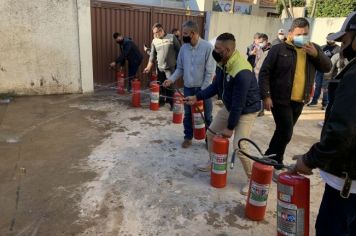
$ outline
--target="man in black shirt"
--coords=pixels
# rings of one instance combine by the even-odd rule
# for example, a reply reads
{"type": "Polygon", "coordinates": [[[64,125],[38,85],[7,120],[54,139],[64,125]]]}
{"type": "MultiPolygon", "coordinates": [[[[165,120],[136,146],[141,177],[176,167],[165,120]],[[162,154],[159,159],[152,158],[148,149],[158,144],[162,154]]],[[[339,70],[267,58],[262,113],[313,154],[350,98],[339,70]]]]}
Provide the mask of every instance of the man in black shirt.
{"type": "Polygon", "coordinates": [[[124,38],[124,36],[120,33],[114,32],[113,37],[116,42],[119,46],[121,50],[121,54],[119,56],[114,62],[110,63],[110,67],[115,67],[118,63],[121,67],[124,66],[126,59],[128,62],[128,74],[129,80],[127,90],[129,92],[131,92],[131,82],[132,80],[135,76],[140,65],[141,65],[142,61],[143,58],[141,53],[135,43],[129,38],[124,38]]]}

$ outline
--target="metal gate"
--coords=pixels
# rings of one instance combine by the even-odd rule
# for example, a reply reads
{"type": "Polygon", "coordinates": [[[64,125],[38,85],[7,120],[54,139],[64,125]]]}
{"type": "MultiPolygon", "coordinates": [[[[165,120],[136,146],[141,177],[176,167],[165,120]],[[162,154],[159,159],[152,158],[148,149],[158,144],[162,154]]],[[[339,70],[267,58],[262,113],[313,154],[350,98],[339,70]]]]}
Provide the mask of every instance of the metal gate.
{"type": "Polygon", "coordinates": [[[114,71],[109,69],[109,64],[116,59],[120,52],[119,48],[112,37],[113,32],[120,32],[126,37],[131,37],[133,41],[137,44],[143,55],[144,59],[139,69],[138,73],[143,85],[147,85],[149,79],[141,73],[148,62],[148,55],[144,53],[143,48],[144,44],[150,45],[152,40],[152,32],[151,28],[154,23],[160,22],[168,33],[174,28],[182,29],[182,23],[188,20],[193,20],[197,22],[200,28],[201,36],[204,36],[205,13],[201,12],[189,11],[177,9],[150,7],[150,6],[133,5],[99,1],[93,0],[91,3],[92,39],[93,62],[94,84],[109,84],[115,82],[115,75],[114,71]]]}

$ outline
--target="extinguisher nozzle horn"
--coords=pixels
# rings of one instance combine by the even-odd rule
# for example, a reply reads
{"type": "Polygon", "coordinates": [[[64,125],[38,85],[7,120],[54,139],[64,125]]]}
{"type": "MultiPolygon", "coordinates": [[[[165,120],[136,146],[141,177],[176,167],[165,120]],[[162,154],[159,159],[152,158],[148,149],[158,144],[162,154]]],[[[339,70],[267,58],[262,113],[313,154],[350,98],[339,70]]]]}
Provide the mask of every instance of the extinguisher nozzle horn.
{"type": "Polygon", "coordinates": [[[230,166],[230,169],[233,169],[234,168],[234,164],[236,156],[236,150],[234,150],[232,154],[230,166]]]}

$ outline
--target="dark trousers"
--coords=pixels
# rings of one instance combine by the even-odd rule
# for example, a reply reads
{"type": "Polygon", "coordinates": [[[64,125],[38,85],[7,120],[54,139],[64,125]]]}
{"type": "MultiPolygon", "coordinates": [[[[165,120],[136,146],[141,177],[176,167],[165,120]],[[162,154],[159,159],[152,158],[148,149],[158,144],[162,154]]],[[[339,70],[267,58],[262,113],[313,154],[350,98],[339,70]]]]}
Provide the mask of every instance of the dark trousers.
{"type": "Polygon", "coordinates": [[[345,199],[340,196],[340,192],[326,184],[325,185],[325,189],[322,201],[319,210],[315,226],[316,230],[316,236],[352,236],[356,235],[356,194],[350,194],[349,198],[345,199]]]}
{"type": "Polygon", "coordinates": [[[135,79],[137,71],[138,71],[140,64],[129,64],[128,69],[128,78],[129,76],[127,87],[127,91],[131,91],[132,87],[131,83],[133,79],[135,79]]]}
{"type": "Polygon", "coordinates": [[[272,158],[279,163],[283,163],[283,156],[287,145],[290,141],[292,137],[293,131],[294,126],[298,119],[303,109],[304,103],[297,102],[291,101],[289,105],[285,105],[273,104],[272,113],[276,125],[276,129],[270,142],[269,147],[266,152],[267,155],[276,154],[276,156],[272,158]]]}
{"type": "MultiPolygon", "coordinates": [[[[184,139],[192,140],[193,136],[193,130],[192,117],[191,106],[184,104],[184,117],[183,121],[184,131],[184,139]]],[[[212,115],[213,106],[211,98],[210,98],[203,100],[204,104],[204,112],[206,127],[209,127],[211,123],[213,118],[212,115]]],[[[196,95],[200,90],[201,92],[201,88],[192,88],[184,87],[184,96],[191,96],[196,95]]]]}
{"type": "Polygon", "coordinates": [[[328,93],[326,90],[326,81],[324,81],[324,73],[317,71],[315,79],[315,87],[314,94],[313,98],[311,102],[313,104],[317,104],[320,97],[322,91],[322,107],[323,106],[327,106],[328,104],[328,93]],[[322,90],[323,88],[323,93],[322,90]]]}
{"type": "MultiPolygon", "coordinates": [[[[173,105],[173,100],[174,90],[172,86],[166,88],[162,86],[160,86],[160,95],[159,102],[160,106],[164,105],[166,102],[170,104],[172,109],[173,105]]],[[[173,69],[168,69],[164,70],[160,69],[157,69],[157,76],[158,82],[162,85],[164,81],[170,77],[174,71],[174,67],[173,69]]]]}

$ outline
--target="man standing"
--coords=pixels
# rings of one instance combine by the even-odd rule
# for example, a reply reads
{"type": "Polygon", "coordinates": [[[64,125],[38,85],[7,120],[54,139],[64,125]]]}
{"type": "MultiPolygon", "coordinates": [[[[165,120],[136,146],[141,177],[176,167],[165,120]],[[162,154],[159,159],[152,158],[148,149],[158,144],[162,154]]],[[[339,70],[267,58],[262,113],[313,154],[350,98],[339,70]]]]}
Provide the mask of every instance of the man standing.
{"type": "Polygon", "coordinates": [[[325,120],[320,140],[318,143],[314,144],[306,154],[295,156],[296,161],[295,171],[307,175],[312,174],[312,169],[319,168],[322,179],[326,182],[325,189],[316,222],[315,227],[317,236],[340,235],[356,235],[356,128],[356,92],[356,12],[352,12],[346,19],[340,31],[334,34],[328,36],[328,40],[342,41],[341,54],[351,62],[334,78],[339,81],[339,85],[336,91],[335,98],[330,114],[325,120]]]}
{"type": "MultiPolygon", "coordinates": [[[[315,88],[314,95],[312,101],[307,105],[310,106],[316,106],[318,102],[318,100],[321,94],[321,92],[323,92],[322,105],[322,110],[326,110],[325,109],[328,104],[327,82],[328,81],[324,81],[324,73],[317,71],[315,81],[315,88]]],[[[324,54],[330,58],[334,55],[339,52],[340,48],[334,41],[327,40],[327,44],[321,47],[324,53],[324,54]]],[[[328,36],[332,34],[331,32],[328,36]]]]}
{"type": "MultiPolygon", "coordinates": [[[[212,56],[213,47],[209,42],[200,38],[198,26],[196,22],[188,21],[183,24],[183,41],[184,43],[179,52],[177,64],[177,68],[174,73],[164,84],[164,86],[169,86],[179,78],[183,76],[184,84],[184,96],[190,96],[194,95],[202,89],[206,88],[211,84],[216,66],[215,62],[212,56]]],[[[182,144],[183,148],[191,147],[193,135],[192,118],[191,107],[185,103],[184,108],[184,118],[183,122],[184,128],[184,140],[182,144]]],[[[212,120],[212,102],[210,98],[204,100],[204,109],[206,126],[209,126],[212,120]]]]}
{"type": "Polygon", "coordinates": [[[131,92],[131,82],[134,78],[136,75],[138,69],[142,62],[143,57],[135,43],[130,39],[128,38],[124,38],[124,36],[120,33],[114,32],[113,37],[116,42],[119,46],[121,51],[121,53],[118,58],[114,62],[110,63],[110,67],[115,67],[118,63],[122,68],[124,65],[126,59],[128,62],[128,76],[129,78],[127,90],[129,92],[131,92]]]}
{"type": "Polygon", "coordinates": [[[258,78],[259,72],[260,69],[263,63],[263,62],[267,55],[269,50],[271,47],[268,41],[268,37],[266,34],[262,33],[261,33],[258,39],[258,46],[257,48],[255,61],[254,70],[256,77],[257,78],[258,78]]]}
{"type": "MultiPolygon", "coordinates": [[[[304,104],[308,102],[310,98],[310,92],[313,86],[316,69],[323,72],[328,72],[331,68],[331,61],[322,51],[320,46],[309,42],[309,22],[304,18],[296,18],[292,23],[289,35],[285,43],[277,44],[271,48],[263,64],[259,74],[259,83],[265,109],[271,111],[276,125],[276,129],[270,142],[266,154],[277,154],[274,158],[278,163],[283,163],[283,156],[287,145],[291,140],[293,132],[293,128],[299,117],[302,111],[304,104]]],[[[276,179],[280,171],[274,171],[274,179],[276,179]]]]}
{"type": "MultiPolygon", "coordinates": [[[[175,69],[176,65],[176,59],[180,49],[180,44],[177,39],[173,34],[168,34],[164,31],[163,27],[159,22],[153,25],[152,29],[154,37],[152,41],[149,61],[145,69],[144,68],[144,73],[149,73],[151,70],[153,65],[157,60],[157,72],[158,80],[162,85],[165,80],[171,76],[175,69]]],[[[167,88],[160,86],[160,95],[159,102],[160,106],[164,106],[167,101],[170,105],[171,111],[173,107],[173,99],[172,99],[174,92],[171,88],[167,88]]]]}
{"type": "MultiPolygon", "coordinates": [[[[188,104],[192,105],[198,100],[206,99],[218,94],[221,98],[224,104],[215,117],[209,128],[214,132],[221,134],[226,137],[230,138],[234,134],[233,149],[238,148],[238,140],[249,137],[254,122],[258,113],[261,109],[260,95],[257,81],[252,71],[252,68],[248,61],[236,50],[236,41],[234,36],[229,33],[223,33],[216,39],[215,48],[213,52],[213,56],[217,63],[216,78],[210,86],[196,94],[196,96],[188,96],[185,99],[188,104]]],[[[241,188],[241,194],[246,195],[248,191],[248,185],[251,174],[252,167],[251,160],[239,153],[237,153],[241,161],[248,179],[247,183],[241,188]]],[[[209,154],[212,152],[212,139],[214,135],[209,129],[207,133],[209,154]]],[[[199,170],[206,171],[210,170],[211,162],[210,160],[205,167],[199,170]]],[[[245,144],[242,148],[247,153],[245,144]]]]}
{"type": "Polygon", "coordinates": [[[258,40],[260,35],[260,33],[255,33],[254,38],[254,40],[252,44],[248,47],[247,46],[247,51],[246,53],[248,62],[250,63],[253,68],[255,64],[255,61],[258,44],[258,40]]]}
{"type": "Polygon", "coordinates": [[[273,40],[272,45],[272,46],[285,42],[286,38],[285,36],[284,29],[279,29],[278,32],[277,38],[273,40]]]}
{"type": "Polygon", "coordinates": [[[171,32],[177,39],[179,42],[181,46],[181,34],[179,29],[177,28],[173,28],[171,32]]]}

